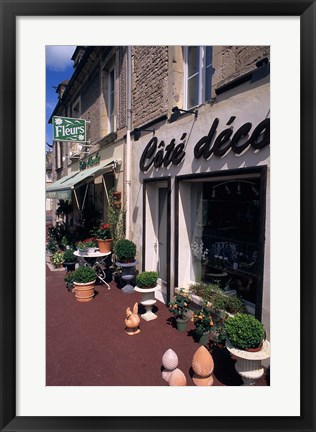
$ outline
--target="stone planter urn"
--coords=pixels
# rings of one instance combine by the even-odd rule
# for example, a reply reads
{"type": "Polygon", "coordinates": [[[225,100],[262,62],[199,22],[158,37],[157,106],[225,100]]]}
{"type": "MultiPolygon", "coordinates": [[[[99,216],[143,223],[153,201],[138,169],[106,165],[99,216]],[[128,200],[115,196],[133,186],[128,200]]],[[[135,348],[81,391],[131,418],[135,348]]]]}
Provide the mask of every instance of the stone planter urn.
{"type": "Polygon", "coordinates": [[[270,357],[270,343],[264,339],[261,350],[256,352],[250,352],[233,347],[229,340],[226,340],[226,347],[236,361],[235,368],[238,373],[241,377],[243,381],[245,386],[252,386],[256,385],[256,381],[264,375],[264,369],[261,363],[261,361],[270,357]]]}
{"type": "Polygon", "coordinates": [[[146,311],[147,312],[141,315],[141,316],[144,320],[149,321],[157,318],[157,315],[152,312],[152,308],[155,303],[156,303],[155,292],[158,288],[157,286],[156,286],[152,288],[141,288],[137,286],[135,286],[133,291],[140,292],[141,294],[141,299],[140,303],[145,307],[146,311]]]}

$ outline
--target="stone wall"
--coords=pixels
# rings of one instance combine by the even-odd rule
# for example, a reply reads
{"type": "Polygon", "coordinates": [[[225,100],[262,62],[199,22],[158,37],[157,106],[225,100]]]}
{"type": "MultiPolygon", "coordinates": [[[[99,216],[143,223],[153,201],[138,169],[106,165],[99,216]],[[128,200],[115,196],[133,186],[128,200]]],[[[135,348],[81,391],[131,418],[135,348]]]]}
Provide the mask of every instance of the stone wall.
{"type": "Polygon", "coordinates": [[[97,66],[85,82],[81,89],[81,117],[85,119],[90,121],[89,130],[89,135],[91,143],[97,141],[100,137],[100,71],[98,65],[97,66]]]}
{"type": "Polygon", "coordinates": [[[132,92],[133,106],[133,127],[141,126],[167,113],[168,109],[168,46],[134,46],[132,50],[133,76],[133,88],[132,92]]]}
{"type": "Polygon", "coordinates": [[[216,46],[213,51],[213,66],[215,70],[212,84],[214,88],[221,86],[256,68],[256,62],[265,57],[270,58],[270,46],[216,46]]]}

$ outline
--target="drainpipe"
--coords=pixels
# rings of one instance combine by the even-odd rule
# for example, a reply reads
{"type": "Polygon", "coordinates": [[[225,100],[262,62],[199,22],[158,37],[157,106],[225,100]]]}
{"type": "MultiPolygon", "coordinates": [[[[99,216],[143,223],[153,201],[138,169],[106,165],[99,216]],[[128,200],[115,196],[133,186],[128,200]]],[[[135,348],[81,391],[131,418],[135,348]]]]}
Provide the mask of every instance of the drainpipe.
{"type": "Polygon", "coordinates": [[[131,240],[131,139],[132,117],[132,63],[131,46],[128,46],[127,49],[127,124],[126,147],[125,168],[126,200],[126,238],[131,240]]]}

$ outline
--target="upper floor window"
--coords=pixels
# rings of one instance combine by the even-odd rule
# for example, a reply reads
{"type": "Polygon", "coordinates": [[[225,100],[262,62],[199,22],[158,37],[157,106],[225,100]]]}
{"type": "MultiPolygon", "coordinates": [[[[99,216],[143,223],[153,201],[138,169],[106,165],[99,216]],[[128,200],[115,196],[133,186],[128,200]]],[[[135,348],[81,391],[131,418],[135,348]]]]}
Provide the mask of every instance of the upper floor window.
{"type": "Polygon", "coordinates": [[[185,70],[185,93],[186,109],[189,109],[201,104],[211,99],[211,95],[212,75],[214,70],[212,66],[212,46],[188,46],[184,48],[185,70]]]}
{"type": "Polygon", "coordinates": [[[116,127],[115,122],[115,83],[116,77],[115,70],[114,66],[109,70],[108,77],[108,89],[107,108],[108,116],[109,128],[109,132],[114,132],[116,127]]]}

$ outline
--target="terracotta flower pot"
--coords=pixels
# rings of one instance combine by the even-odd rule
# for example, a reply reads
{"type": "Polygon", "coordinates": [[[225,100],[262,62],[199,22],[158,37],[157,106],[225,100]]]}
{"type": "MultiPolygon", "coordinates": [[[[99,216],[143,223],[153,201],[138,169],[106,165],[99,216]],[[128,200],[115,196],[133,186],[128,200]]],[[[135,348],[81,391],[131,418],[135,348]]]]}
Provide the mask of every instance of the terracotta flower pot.
{"type": "Polygon", "coordinates": [[[92,300],[94,296],[94,288],[96,279],[92,281],[87,283],[81,283],[73,282],[75,290],[75,296],[78,302],[87,302],[92,300]]]}
{"type": "Polygon", "coordinates": [[[103,239],[97,239],[98,244],[99,252],[104,253],[106,253],[111,252],[112,248],[113,239],[101,240],[103,239]]]}

